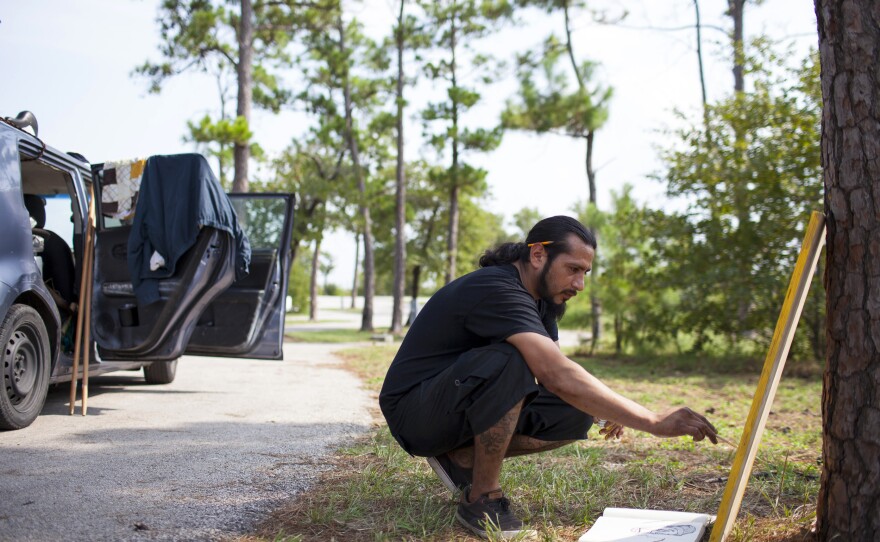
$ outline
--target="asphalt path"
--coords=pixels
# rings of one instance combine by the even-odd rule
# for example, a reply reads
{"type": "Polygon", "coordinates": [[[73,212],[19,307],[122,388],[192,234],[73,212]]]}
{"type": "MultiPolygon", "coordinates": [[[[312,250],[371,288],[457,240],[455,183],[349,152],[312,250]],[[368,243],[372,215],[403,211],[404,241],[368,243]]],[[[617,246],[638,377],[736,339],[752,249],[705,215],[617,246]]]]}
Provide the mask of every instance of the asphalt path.
{"type": "Polygon", "coordinates": [[[317,477],[326,467],[326,455],[370,427],[373,401],[354,376],[340,368],[333,352],[338,346],[288,343],[284,346],[285,361],[270,361],[199,357],[182,357],[174,383],[167,385],[145,385],[140,373],[122,372],[91,379],[87,416],[69,414],[69,384],[53,388],[41,416],[28,429],[0,433],[0,541],[81,541],[222,540],[244,534],[280,504],[305,490],[314,491],[317,477]]]}

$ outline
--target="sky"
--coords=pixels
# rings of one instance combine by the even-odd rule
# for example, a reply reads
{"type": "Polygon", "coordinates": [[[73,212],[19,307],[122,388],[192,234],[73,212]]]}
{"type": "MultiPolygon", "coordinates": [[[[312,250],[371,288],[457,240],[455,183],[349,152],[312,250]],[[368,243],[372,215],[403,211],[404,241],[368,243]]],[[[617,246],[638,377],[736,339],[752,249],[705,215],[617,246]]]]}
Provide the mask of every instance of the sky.
{"type": "MultiPolygon", "coordinates": [[[[212,78],[193,73],[168,80],[160,94],[148,94],[146,81],[132,75],[134,68],[147,60],[159,61],[158,0],[0,0],[0,116],[13,117],[21,110],[32,110],[39,122],[41,138],[57,149],[79,152],[92,162],[194,151],[193,145],[182,141],[187,122],[219,110],[216,83],[212,78]]],[[[598,61],[597,80],[614,88],[607,124],[597,132],[594,154],[600,208],[609,208],[611,191],[632,183],[636,199],[655,207],[675,205],[664,197],[664,186],[648,178],[663,166],[657,159],[657,147],[668,145],[662,130],[677,125],[676,110],[698,122],[700,113],[700,91],[697,61],[692,0],[630,0],[626,2],[599,0],[589,4],[596,7],[625,5],[630,14],[618,25],[595,25],[586,13],[574,19],[574,47],[579,60],[598,61]]],[[[524,207],[535,207],[542,215],[573,214],[573,207],[589,197],[584,167],[585,142],[558,136],[507,132],[499,149],[472,160],[486,170],[491,194],[486,208],[505,217],[509,230],[513,232],[512,215],[524,207]]],[[[745,27],[747,39],[762,34],[792,44],[800,57],[817,44],[814,4],[807,0],[765,0],[760,6],[747,5],[745,27]]],[[[724,14],[727,0],[702,0],[703,52],[709,101],[730,95],[733,85],[726,33],[732,25],[724,14]]],[[[485,50],[510,63],[515,52],[539,46],[550,31],[562,34],[562,17],[550,18],[536,12],[527,14],[528,23],[504,30],[481,45],[485,50]]],[[[308,128],[308,118],[290,111],[277,115],[255,111],[252,123],[257,140],[270,155],[281,151],[308,128]]],[[[335,232],[325,242],[336,265],[328,280],[344,287],[350,285],[354,268],[354,241],[349,233],[335,232]]],[[[394,15],[394,0],[370,0],[354,5],[352,12],[363,22],[368,35],[382,36],[394,15]]],[[[471,117],[476,125],[488,126],[496,122],[506,100],[516,92],[512,77],[494,84],[471,117]]],[[[419,125],[412,119],[406,129],[410,159],[422,151],[419,125]]],[[[432,91],[421,84],[411,99],[415,105],[432,91]]],[[[407,114],[416,116],[415,106],[407,114]]]]}

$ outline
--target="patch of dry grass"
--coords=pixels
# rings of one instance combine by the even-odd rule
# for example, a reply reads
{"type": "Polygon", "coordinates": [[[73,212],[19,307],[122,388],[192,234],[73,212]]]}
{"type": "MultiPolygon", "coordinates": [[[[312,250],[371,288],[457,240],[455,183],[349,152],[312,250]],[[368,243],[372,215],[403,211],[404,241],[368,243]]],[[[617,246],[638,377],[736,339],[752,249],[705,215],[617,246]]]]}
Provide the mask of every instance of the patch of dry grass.
{"type": "MultiPolygon", "coordinates": [[[[608,442],[594,438],[544,454],[507,460],[501,482],[523,519],[539,530],[541,541],[576,540],[607,507],[652,508],[714,513],[719,505],[735,450],[729,446],[695,443],[685,438],[665,440],[629,430],[620,441],[608,442]]],[[[334,468],[326,472],[316,487],[274,513],[249,540],[324,540],[475,540],[454,522],[455,502],[422,458],[412,458],[402,451],[380,422],[374,431],[351,448],[340,450],[332,460],[334,468]]],[[[808,370],[806,378],[784,375],[731,541],[811,541],[809,530],[814,517],[821,449],[820,406],[821,380],[808,370]]],[[[579,361],[613,388],[655,409],[684,404],[706,412],[725,437],[738,444],[760,371],[744,373],[718,361],[590,358],[579,361]]],[[[356,349],[342,353],[349,367],[363,379],[370,390],[377,391],[396,347],[383,345],[356,349]]]]}

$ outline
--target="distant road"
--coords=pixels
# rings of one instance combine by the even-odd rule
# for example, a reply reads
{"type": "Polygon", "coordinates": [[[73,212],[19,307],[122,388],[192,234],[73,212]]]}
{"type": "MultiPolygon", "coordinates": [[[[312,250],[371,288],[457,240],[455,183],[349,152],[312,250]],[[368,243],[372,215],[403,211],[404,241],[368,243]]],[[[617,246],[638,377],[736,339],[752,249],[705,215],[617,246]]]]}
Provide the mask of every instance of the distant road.
{"type": "MultiPolygon", "coordinates": [[[[363,307],[363,297],[357,297],[356,302],[357,311],[351,311],[351,296],[319,296],[318,305],[318,323],[307,323],[307,315],[296,315],[294,324],[287,327],[288,331],[300,331],[310,329],[331,329],[335,328],[352,329],[359,329],[361,324],[361,311],[363,307]]],[[[392,317],[393,298],[389,296],[375,296],[373,305],[374,313],[373,321],[374,329],[378,332],[384,332],[390,328],[392,317]]],[[[584,331],[559,329],[560,344],[564,349],[578,346],[590,338],[589,332],[584,331]]],[[[402,318],[406,321],[410,310],[410,300],[408,296],[404,305],[402,318]]],[[[419,307],[423,306],[428,297],[419,299],[419,307]]]]}

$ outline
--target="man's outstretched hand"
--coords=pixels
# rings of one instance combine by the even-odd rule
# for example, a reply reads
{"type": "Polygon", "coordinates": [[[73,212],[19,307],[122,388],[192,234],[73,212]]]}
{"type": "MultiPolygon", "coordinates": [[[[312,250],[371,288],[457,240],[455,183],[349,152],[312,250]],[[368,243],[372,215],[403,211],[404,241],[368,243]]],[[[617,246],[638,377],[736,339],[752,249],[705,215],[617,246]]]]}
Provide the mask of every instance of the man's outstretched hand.
{"type": "Polygon", "coordinates": [[[604,436],[605,440],[615,439],[619,439],[622,435],[624,430],[624,426],[611,421],[606,421],[605,425],[598,431],[600,435],[604,436]]]}
{"type": "Polygon", "coordinates": [[[668,410],[658,415],[659,419],[651,433],[657,436],[672,437],[687,435],[693,437],[694,441],[700,441],[707,437],[713,444],[717,444],[717,429],[703,416],[686,407],[681,407],[668,410]]]}

